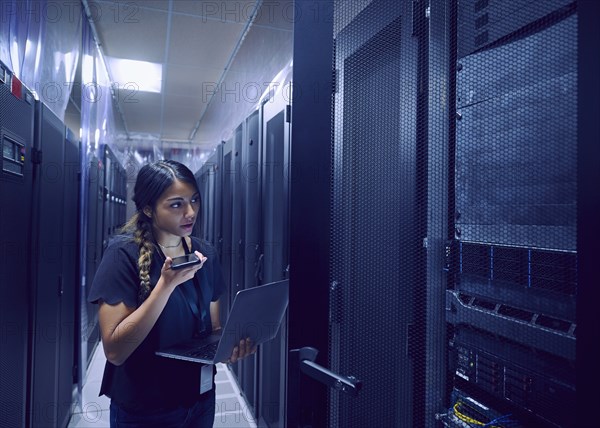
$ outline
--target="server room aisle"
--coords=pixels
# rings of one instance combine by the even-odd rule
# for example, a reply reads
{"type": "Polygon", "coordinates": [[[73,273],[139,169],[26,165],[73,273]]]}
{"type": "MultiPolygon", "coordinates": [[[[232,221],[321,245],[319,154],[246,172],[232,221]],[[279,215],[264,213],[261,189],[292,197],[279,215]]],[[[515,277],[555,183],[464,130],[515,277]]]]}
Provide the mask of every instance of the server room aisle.
{"type": "MultiPolygon", "coordinates": [[[[101,342],[96,348],[82,392],[82,405],[74,404],[74,410],[68,428],[100,428],[109,427],[109,399],[103,396],[98,396],[104,365],[106,361],[101,342]]],[[[218,364],[216,379],[216,411],[214,427],[256,428],[257,425],[248,406],[227,366],[223,364],[218,364]]]]}

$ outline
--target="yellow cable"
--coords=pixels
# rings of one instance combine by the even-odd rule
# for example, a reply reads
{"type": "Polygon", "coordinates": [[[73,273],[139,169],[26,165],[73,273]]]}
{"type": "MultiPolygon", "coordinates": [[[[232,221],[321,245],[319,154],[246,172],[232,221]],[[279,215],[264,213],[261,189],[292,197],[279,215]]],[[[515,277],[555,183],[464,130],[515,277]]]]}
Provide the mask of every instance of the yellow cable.
{"type": "MultiPolygon", "coordinates": [[[[458,410],[459,405],[462,405],[463,403],[459,401],[457,401],[453,408],[455,415],[461,420],[467,423],[479,426],[483,426],[486,425],[485,423],[477,420],[466,415],[462,413],[458,410]]],[[[494,426],[490,426],[490,428],[498,428],[500,427],[494,426]]]]}

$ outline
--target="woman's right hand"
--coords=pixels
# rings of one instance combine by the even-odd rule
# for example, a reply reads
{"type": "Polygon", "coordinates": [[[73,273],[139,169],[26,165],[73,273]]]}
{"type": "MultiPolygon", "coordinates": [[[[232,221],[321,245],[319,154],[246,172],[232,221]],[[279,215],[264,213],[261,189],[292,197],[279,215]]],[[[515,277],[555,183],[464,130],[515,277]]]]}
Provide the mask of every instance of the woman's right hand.
{"type": "Polygon", "coordinates": [[[198,251],[194,251],[195,255],[201,260],[201,262],[186,268],[175,270],[171,269],[172,263],[172,257],[166,257],[165,261],[161,269],[161,276],[167,286],[175,287],[193,278],[197,271],[201,269],[208,258],[198,251]]]}

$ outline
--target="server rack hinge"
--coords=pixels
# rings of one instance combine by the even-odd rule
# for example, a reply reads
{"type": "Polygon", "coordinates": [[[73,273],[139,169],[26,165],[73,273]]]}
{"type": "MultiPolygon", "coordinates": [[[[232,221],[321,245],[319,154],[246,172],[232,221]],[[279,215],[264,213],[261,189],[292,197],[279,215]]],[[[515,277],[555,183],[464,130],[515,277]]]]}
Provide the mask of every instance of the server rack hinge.
{"type": "Polygon", "coordinates": [[[291,123],[291,105],[287,104],[289,105],[286,105],[285,114],[285,119],[286,123],[291,123]]]}
{"type": "Polygon", "coordinates": [[[35,164],[41,164],[42,162],[42,151],[36,148],[32,148],[31,155],[32,163],[35,164]]]}

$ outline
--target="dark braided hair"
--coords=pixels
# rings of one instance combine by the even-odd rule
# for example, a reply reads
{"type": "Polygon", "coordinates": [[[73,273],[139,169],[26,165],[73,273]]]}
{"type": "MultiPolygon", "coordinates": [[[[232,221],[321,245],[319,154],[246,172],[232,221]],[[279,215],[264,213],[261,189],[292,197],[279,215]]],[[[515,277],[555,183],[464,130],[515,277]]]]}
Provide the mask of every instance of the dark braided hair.
{"type": "Polygon", "coordinates": [[[138,292],[138,306],[150,295],[151,288],[149,272],[155,247],[155,240],[152,230],[152,219],[143,212],[144,208],[149,207],[154,211],[158,200],[165,191],[177,180],[192,185],[199,194],[199,190],[193,173],[184,165],[178,162],[170,160],[164,160],[144,165],[139,172],[135,183],[133,200],[136,205],[136,212],[125,225],[122,230],[133,234],[133,238],[139,248],[138,264],[140,284],[138,292]]]}

